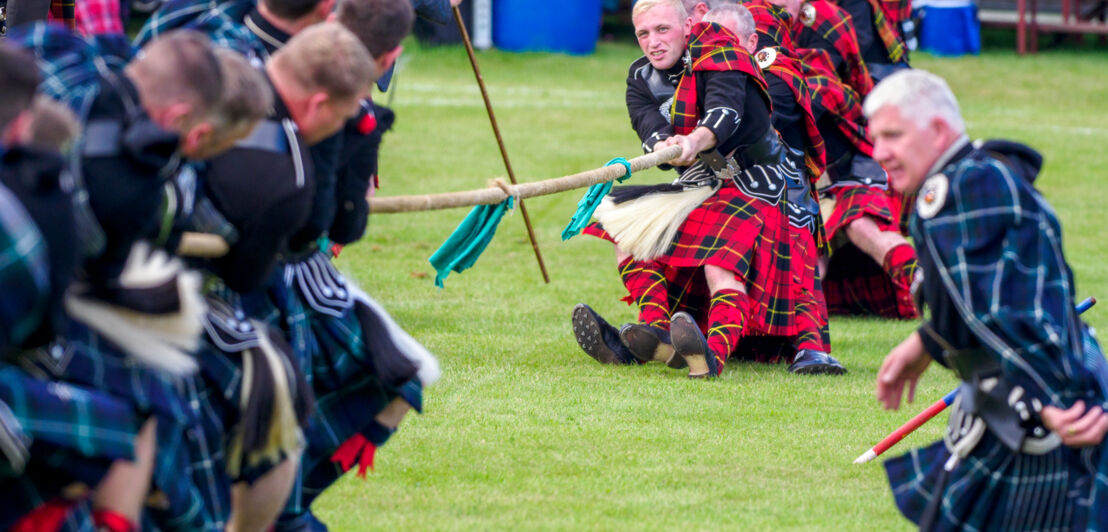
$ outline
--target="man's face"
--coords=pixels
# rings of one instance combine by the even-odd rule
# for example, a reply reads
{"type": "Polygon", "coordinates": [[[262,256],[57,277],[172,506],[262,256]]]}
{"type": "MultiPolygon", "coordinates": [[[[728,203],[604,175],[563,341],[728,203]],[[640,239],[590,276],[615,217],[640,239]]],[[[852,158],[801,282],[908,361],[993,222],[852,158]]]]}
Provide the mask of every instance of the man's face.
{"type": "Polygon", "coordinates": [[[874,142],[874,159],[882,165],[888,173],[891,185],[897,191],[903,194],[911,194],[919,190],[931,167],[957,137],[942,118],[934,118],[926,125],[922,127],[915,121],[903,115],[899,108],[892,105],[885,105],[869,119],[869,132],[874,142]]]}
{"type": "Polygon", "coordinates": [[[691,19],[682,20],[675,9],[667,5],[658,5],[641,14],[633,19],[637,39],[641,49],[653,67],[660,70],[665,70],[674,66],[684,54],[687,35],[691,28],[691,19]]]}

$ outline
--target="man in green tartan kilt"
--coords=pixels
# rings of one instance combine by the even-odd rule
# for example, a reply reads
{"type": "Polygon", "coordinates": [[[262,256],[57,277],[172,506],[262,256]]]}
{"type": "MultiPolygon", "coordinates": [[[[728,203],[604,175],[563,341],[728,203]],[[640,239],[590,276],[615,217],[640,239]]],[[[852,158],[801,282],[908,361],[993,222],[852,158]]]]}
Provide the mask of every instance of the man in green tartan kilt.
{"type": "Polygon", "coordinates": [[[921,326],[888,354],[877,375],[877,396],[887,409],[898,408],[906,385],[910,401],[919,378],[933,360],[951,370],[962,380],[943,441],[886,462],[895,501],[904,515],[925,530],[1104,530],[1108,525],[1108,455],[1104,437],[1108,429],[1108,365],[1089,327],[1080,320],[1075,309],[1075,280],[1062,252],[1061,227],[1051,207],[1032,185],[1042,165],[1043,157],[1027,146],[1007,141],[969,142],[955,97],[942,79],[921,70],[898,72],[877,85],[864,104],[874,142],[874,156],[888,171],[893,187],[904,193],[919,193],[910,228],[920,252],[916,295],[931,311],[921,326]]]}

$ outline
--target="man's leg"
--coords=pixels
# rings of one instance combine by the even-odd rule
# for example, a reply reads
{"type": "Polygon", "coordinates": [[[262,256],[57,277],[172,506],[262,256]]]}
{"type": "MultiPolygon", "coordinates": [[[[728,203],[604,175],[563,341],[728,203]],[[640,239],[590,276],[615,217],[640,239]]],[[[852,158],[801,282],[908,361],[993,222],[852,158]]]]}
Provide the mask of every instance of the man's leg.
{"type": "Polygon", "coordinates": [[[144,505],[150,486],[153,471],[156,448],[156,419],[150,418],[143,426],[135,441],[135,460],[131,462],[120,460],[113,463],[104,479],[98,484],[92,496],[93,516],[97,529],[115,532],[138,530],[144,505]]]}
{"type": "Polygon", "coordinates": [[[251,484],[239,483],[232,487],[232,509],[227,528],[228,532],[264,531],[273,525],[285,504],[292,489],[300,462],[299,454],[288,458],[251,484]]]}
{"type": "Polygon", "coordinates": [[[910,293],[910,288],[918,265],[915,250],[900,233],[893,231],[882,231],[872,219],[866,215],[848,224],[846,228],[848,238],[857,247],[876,261],[889,276],[897,287],[898,309],[903,317],[914,317],[916,312],[910,293]]]}
{"type": "Polygon", "coordinates": [[[671,331],[674,348],[685,360],[688,365],[690,378],[718,377],[726,360],[734,350],[742,336],[750,311],[750,301],[744,284],[735,278],[735,273],[720,267],[709,265],[705,267],[706,280],[712,295],[708,314],[709,328],[707,337],[703,336],[692,317],[685,313],[674,315],[671,331]]]}

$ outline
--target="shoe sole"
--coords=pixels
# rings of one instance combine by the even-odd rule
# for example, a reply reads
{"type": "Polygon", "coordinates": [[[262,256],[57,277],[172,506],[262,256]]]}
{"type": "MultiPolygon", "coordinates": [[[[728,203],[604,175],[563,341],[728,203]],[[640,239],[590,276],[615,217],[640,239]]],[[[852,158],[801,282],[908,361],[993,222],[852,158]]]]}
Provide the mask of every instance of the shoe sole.
{"type": "Polygon", "coordinates": [[[676,356],[676,352],[672,344],[667,344],[651,333],[643,330],[625,326],[620,332],[620,339],[637,359],[643,362],[649,362],[653,361],[665,363],[671,368],[680,369],[684,367],[684,360],[680,357],[676,356]],[[637,351],[631,346],[638,346],[643,349],[637,351]],[[640,342],[639,336],[648,337],[640,342]],[[655,344],[651,347],[647,347],[647,343],[655,344]]]}
{"type": "Polygon", "coordinates": [[[671,322],[670,334],[672,344],[677,355],[685,361],[689,371],[688,377],[694,379],[703,379],[712,377],[712,372],[707,357],[712,356],[707,350],[695,323],[691,323],[684,319],[675,317],[671,322]]]}
{"type": "Polygon", "coordinates": [[[605,344],[600,326],[592,314],[584,304],[577,304],[572,313],[572,326],[576,341],[584,352],[601,364],[620,365],[619,360],[615,353],[605,344]]]}
{"type": "Polygon", "coordinates": [[[799,375],[841,375],[846,373],[846,369],[840,366],[825,364],[818,364],[795,369],[790,368],[789,372],[799,375]]]}

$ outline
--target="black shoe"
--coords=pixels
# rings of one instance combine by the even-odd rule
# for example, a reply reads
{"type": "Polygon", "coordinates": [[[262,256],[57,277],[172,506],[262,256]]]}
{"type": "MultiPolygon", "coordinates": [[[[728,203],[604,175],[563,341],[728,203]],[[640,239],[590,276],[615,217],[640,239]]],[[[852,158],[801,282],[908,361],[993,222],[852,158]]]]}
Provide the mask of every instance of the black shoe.
{"type": "Polygon", "coordinates": [[[689,369],[689,378],[714,378],[720,373],[715,356],[711,353],[706,339],[693,319],[688,313],[680,312],[671,317],[670,335],[676,354],[684,359],[689,369]]]}
{"type": "Polygon", "coordinates": [[[798,351],[791,365],[789,366],[788,371],[797,374],[811,375],[820,374],[840,375],[848,372],[837,360],[825,352],[808,349],[798,351]]]}
{"type": "Polygon", "coordinates": [[[586,354],[603,364],[638,364],[637,360],[630,351],[620,340],[618,331],[588,306],[584,304],[579,304],[574,307],[572,314],[572,327],[577,342],[586,354]]]}
{"type": "Polygon", "coordinates": [[[621,341],[630,351],[635,358],[644,363],[654,361],[662,362],[675,369],[680,369],[686,366],[684,359],[676,354],[675,350],[670,341],[670,335],[668,331],[657,327],[639,324],[626,324],[621,328],[619,333],[621,341]]]}

